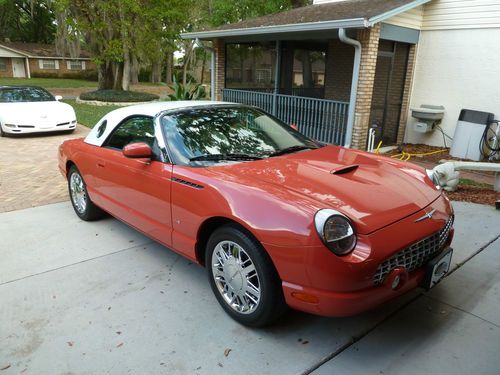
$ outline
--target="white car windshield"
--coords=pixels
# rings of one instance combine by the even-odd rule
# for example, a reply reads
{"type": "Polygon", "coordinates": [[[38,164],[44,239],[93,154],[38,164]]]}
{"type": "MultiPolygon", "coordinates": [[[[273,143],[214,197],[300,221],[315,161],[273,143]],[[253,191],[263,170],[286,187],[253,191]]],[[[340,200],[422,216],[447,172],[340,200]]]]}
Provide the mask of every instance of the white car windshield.
{"type": "Polygon", "coordinates": [[[7,87],[3,88],[0,88],[0,103],[17,102],[36,102],[55,101],[55,97],[45,90],[41,88],[33,87],[7,87]]]}

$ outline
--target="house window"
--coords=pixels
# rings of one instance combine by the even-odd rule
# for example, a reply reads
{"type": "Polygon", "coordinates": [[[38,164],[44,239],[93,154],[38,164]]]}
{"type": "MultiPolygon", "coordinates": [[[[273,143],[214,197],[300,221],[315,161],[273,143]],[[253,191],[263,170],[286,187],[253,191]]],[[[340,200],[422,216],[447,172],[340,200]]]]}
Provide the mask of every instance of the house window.
{"type": "Polygon", "coordinates": [[[236,89],[249,89],[263,91],[269,91],[273,89],[274,85],[276,61],[276,54],[275,43],[232,43],[226,45],[226,87],[236,89]]]}
{"type": "Polygon", "coordinates": [[[7,59],[5,58],[0,58],[0,71],[6,71],[7,69],[7,59]]]}
{"type": "Polygon", "coordinates": [[[45,70],[58,70],[59,68],[59,61],[57,60],[39,60],[39,68],[45,70]]]}
{"type": "Polygon", "coordinates": [[[86,66],[85,65],[85,61],[77,60],[70,60],[68,61],[67,62],[67,69],[70,70],[85,70],[86,66]]]}

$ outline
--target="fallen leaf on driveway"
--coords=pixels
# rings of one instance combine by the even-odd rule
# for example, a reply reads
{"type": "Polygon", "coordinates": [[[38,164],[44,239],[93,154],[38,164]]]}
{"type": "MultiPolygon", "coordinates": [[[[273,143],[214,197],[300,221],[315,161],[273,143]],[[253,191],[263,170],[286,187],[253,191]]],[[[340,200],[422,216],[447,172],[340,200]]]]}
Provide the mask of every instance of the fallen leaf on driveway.
{"type": "Polygon", "coordinates": [[[222,368],[223,366],[223,364],[219,362],[218,365],[218,366],[222,368]]]}
{"type": "Polygon", "coordinates": [[[120,331],[116,331],[116,334],[120,335],[122,332],[120,331]]]}
{"type": "Polygon", "coordinates": [[[68,346],[72,347],[74,343],[70,341],[67,342],[68,346]]]}
{"type": "Polygon", "coordinates": [[[118,348],[124,345],[122,344],[124,343],[119,343],[116,347],[118,348]]]}
{"type": "Polygon", "coordinates": [[[7,369],[11,367],[11,365],[9,364],[5,366],[1,368],[0,367],[0,371],[6,370],[7,369]]]}
{"type": "Polygon", "coordinates": [[[306,340],[302,342],[302,345],[305,345],[309,343],[310,342],[306,340]]]}
{"type": "Polygon", "coordinates": [[[226,357],[228,357],[229,353],[233,350],[229,348],[227,348],[226,350],[225,348],[224,355],[226,357]]]}

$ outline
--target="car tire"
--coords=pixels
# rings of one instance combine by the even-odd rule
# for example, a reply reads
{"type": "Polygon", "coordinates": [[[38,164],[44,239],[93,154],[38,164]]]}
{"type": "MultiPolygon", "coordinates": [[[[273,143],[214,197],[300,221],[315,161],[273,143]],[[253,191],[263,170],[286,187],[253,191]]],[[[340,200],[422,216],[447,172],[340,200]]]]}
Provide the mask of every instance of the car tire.
{"type": "Polygon", "coordinates": [[[7,137],[7,133],[4,132],[1,123],[0,125],[0,137],[7,137]]]}
{"type": "Polygon", "coordinates": [[[223,309],[235,320],[244,325],[252,327],[261,327],[271,324],[282,315],[287,309],[279,276],[269,256],[259,242],[247,232],[232,224],[219,227],[211,236],[207,244],[205,263],[207,267],[209,280],[212,290],[223,309]]]}
{"type": "Polygon", "coordinates": [[[99,219],[104,215],[104,211],[99,208],[91,201],[87,191],[86,185],[77,167],[73,165],[69,170],[68,175],[68,190],[71,202],[75,212],[79,218],[85,221],[91,221],[99,219]]]}

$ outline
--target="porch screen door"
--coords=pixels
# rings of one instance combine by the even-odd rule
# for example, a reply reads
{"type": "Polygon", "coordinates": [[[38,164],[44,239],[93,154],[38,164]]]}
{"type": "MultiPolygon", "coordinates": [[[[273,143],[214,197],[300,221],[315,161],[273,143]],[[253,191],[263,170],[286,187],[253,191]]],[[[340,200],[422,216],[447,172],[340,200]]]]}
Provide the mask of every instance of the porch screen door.
{"type": "Polygon", "coordinates": [[[400,43],[383,40],[380,40],[377,63],[374,86],[370,122],[370,126],[376,124],[379,128],[375,145],[382,141],[384,145],[393,145],[397,143],[397,139],[401,114],[402,102],[407,69],[409,49],[409,45],[404,43],[400,43]]]}

